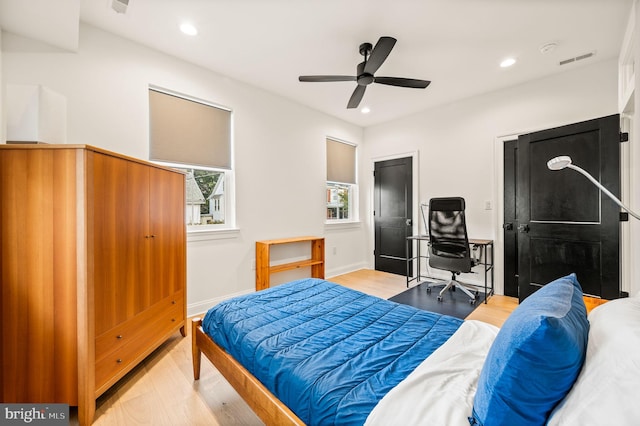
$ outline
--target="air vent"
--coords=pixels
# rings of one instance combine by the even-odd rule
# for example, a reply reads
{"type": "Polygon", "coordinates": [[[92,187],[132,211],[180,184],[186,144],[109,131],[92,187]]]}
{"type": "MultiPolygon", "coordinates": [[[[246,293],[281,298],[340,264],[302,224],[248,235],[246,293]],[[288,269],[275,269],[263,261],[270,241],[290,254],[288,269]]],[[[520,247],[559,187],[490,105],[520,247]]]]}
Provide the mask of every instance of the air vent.
{"type": "Polygon", "coordinates": [[[582,60],[589,58],[595,55],[595,51],[591,52],[581,55],[571,58],[563,60],[559,62],[559,65],[564,65],[582,60]]]}

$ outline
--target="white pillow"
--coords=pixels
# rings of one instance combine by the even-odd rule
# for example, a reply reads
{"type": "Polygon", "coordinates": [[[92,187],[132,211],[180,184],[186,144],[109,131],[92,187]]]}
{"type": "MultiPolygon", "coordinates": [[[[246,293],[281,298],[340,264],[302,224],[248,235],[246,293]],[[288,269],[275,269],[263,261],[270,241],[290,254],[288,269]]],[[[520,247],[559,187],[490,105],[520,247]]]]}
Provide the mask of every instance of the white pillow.
{"type": "Polygon", "coordinates": [[[638,425],[640,420],[640,404],[638,398],[638,391],[640,384],[640,297],[635,297],[613,300],[597,307],[589,315],[590,328],[585,362],[581,371],[571,390],[550,416],[548,425],[574,425],[587,426],[614,425],[618,426],[631,425],[638,425]]]}

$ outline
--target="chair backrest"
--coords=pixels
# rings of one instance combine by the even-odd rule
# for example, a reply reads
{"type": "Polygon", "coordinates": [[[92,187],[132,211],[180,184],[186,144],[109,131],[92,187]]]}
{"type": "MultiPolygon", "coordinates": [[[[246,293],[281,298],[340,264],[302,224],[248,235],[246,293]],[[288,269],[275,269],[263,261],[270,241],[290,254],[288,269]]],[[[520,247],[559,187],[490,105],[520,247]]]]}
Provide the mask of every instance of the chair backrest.
{"type": "Polygon", "coordinates": [[[447,270],[453,272],[470,272],[473,265],[470,250],[466,226],[465,213],[465,199],[460,197],[449,197],[445,198],[432,198],[429,203],[429,265],[437,269],[447,270]]]}

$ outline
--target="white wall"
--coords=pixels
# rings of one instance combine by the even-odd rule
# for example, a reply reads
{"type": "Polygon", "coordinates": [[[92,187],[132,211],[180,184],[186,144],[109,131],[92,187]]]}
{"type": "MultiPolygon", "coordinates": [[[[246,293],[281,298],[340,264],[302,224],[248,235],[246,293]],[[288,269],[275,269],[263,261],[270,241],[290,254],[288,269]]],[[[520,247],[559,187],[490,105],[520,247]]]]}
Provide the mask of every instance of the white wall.
{"type": "MultiPolygon", "coordinates": [[[[502,270],[502,137],[558,126],[617,113],[617,59],[572,69],[557,75],[435,108],[385,124],[367,128],[365,132],[365,160],[368,170],[372,170],[373,159],[404,152],[419,151],[419,202],[426,202],[432,197],[458,195],[466,198],[468,227],[471,238],[492,238],[496,243],[496,286],[498,294],[503,292],[502,270]],[[486,201],[492,202],[493,210],[485,210],[486,201]]],[[[372,201],[370,191],[365,205],[370,212],[372,201]]],[[[372,178],[368,173],[365,187],[372,187],[372,178]]],[[[373,250],[373,242],[369,240],[369,250],[373,250]]]]}
{"type": "MultiPolygon", "coordinates": [[[[230,107],[234,114],[236,189],[238,235],[226,239],[190,242],[187,249],[188,296],[189,314],[202,311],[225,296],[254,291],[255,272],[252,268],[256,240],[307,235],[325,236],[325,137],[330,136],[358,144],[362,143],[362,129],[266,92],[107,33],[87,25],[81,25],[79,53],[50,52],[9,33],[3,33],[3,84],[42,84],[67,98],[67,143],[89,144],[143,159],[148,158],[148,85],[152,84],[230,107]]],[[[327,247],[336,248],[337,256],[327,249],[327,275],[365,266],[365,227],[326,231],[327,247]]]]}
{"type": "MultiPolygon", "coordinates": [[[[496,285],[498,292],[502,291],[501,211],[502,205],[502,137],[566,124],[615,113],[617,109],[617,62],[612,60],[572,69],[558,75],[435,108],[365,130],[293,103],[261,90],[82,24],[79,53],[49,52],[8,33],[2,34],[2,83],[42,84],[66,96],[68,111],[68,142],[91,144],[136,157],[147,158],[147,86],[153,84],[231,107],[234,111],[235,135],[236,184],[239,236],[223,240],[190,242],[188,246],[188,301],[192,314],[227,296],[252,291],[255,274],[251,267],[255,240],[300,235],[326,236],[327,276],[373,265],[372,172],[373,160],[403,154],[417,154],[417,194],[420,202],[441,195],[459,194],[467,198],[470,234],[474,237],[496,240],[496,285]],[[324,225],[325,136],[360,144],[359,156],[360,208],[363,225],[330,227],[324,225]],[[449,166],[462,170],[462,179],[447,179],[449,166]],[[494,209],[485,211],[485,201],[490,201],[494,209]]],[[[632,254],[631,292],[640,290],[634,283],[640,278],[640,249],[632,254]]],[[[640,149],[632,152],[632,193],[640,176],[640,149]]],[[[640,230],[636,227],[632,239],[640,240],[640,230]]],[[[632,195],[632,201],[638,209],[640,197],[632,195]]]]}

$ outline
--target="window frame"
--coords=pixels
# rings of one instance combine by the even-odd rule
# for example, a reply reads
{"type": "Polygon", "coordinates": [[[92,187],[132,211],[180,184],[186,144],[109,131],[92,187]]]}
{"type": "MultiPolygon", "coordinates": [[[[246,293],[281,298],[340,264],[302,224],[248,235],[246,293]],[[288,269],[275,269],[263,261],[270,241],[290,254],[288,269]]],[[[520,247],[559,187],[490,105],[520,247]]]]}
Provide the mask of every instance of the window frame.
{"type": "MultiPolygon", "coordinates": [[[[225,222],[221,224],[188,225],[185,220],[185,225],[187,229],[187,233],[195,233],[232,230],[236,229],[235,222],[235,186],[233,182],[235,176],[232,170],[211,168],[207,168],[199,166],[194,166],[177,163],[162,162],[153,160],[153,163],[176,169],[186,175],[186,170],[206,170],[224,174],[224,195],[225,199],[224,206],[224,212],[225,222]]],[[[188,207],[185,201],[185,209],[188,207]]]]}
{"type": "MultiPolygon", "coordinates": [[[[229,169],[174,162],[155,160],[150,160],[151,162],[161,165],[182,170],[188,169],[207,170],[224,174],[224,212],[225,222],[221,224],[191,225],[187,225],[185,220],[188,241],[195,241],[213,239],[232,238],[238,235],[239,231],[236,226],[235,169],[234,128],[234,111],[229,107],[176,91],[153,85],[148,85],[148,91],[152,90],[163,93],[190,101],[227,111],[229,112],[229,124],[230,128],[229,137],[229,150],[230,160],[229,169]]],[[[150,153],[152,141],[149,134],[149,151],[150,153]]],[[[148,122],[151,123],[151,115],[149,110],[148,122]]],[[[184,209],[186,214],[187,203],[185,199],[184,209]]]]}
{"type": "MultiPolygon", "coordinates": [[[[347,207],[349,214],[349,218],[328,218],[326,213],[329,208],[329,200],[325,200],[325,224],[330,225],[334,225],[356,223],[360,223],[359,214],[359,201],[358,166],[358,144],[346,141],[333,137],[327,136],[325,139],[325,153],[327,144],[330,141],[343,144],[348,145],[354,148],[354,183],[348,182],[342,182],[326,179],[325,184],[325,193],[331,190],[329,189],[337,185],[349,187],[348,205],[347,207]]],[[[328,171],[329,165],[329,159],[327,154],[326,163],[326,168],[328,171]]]]}

